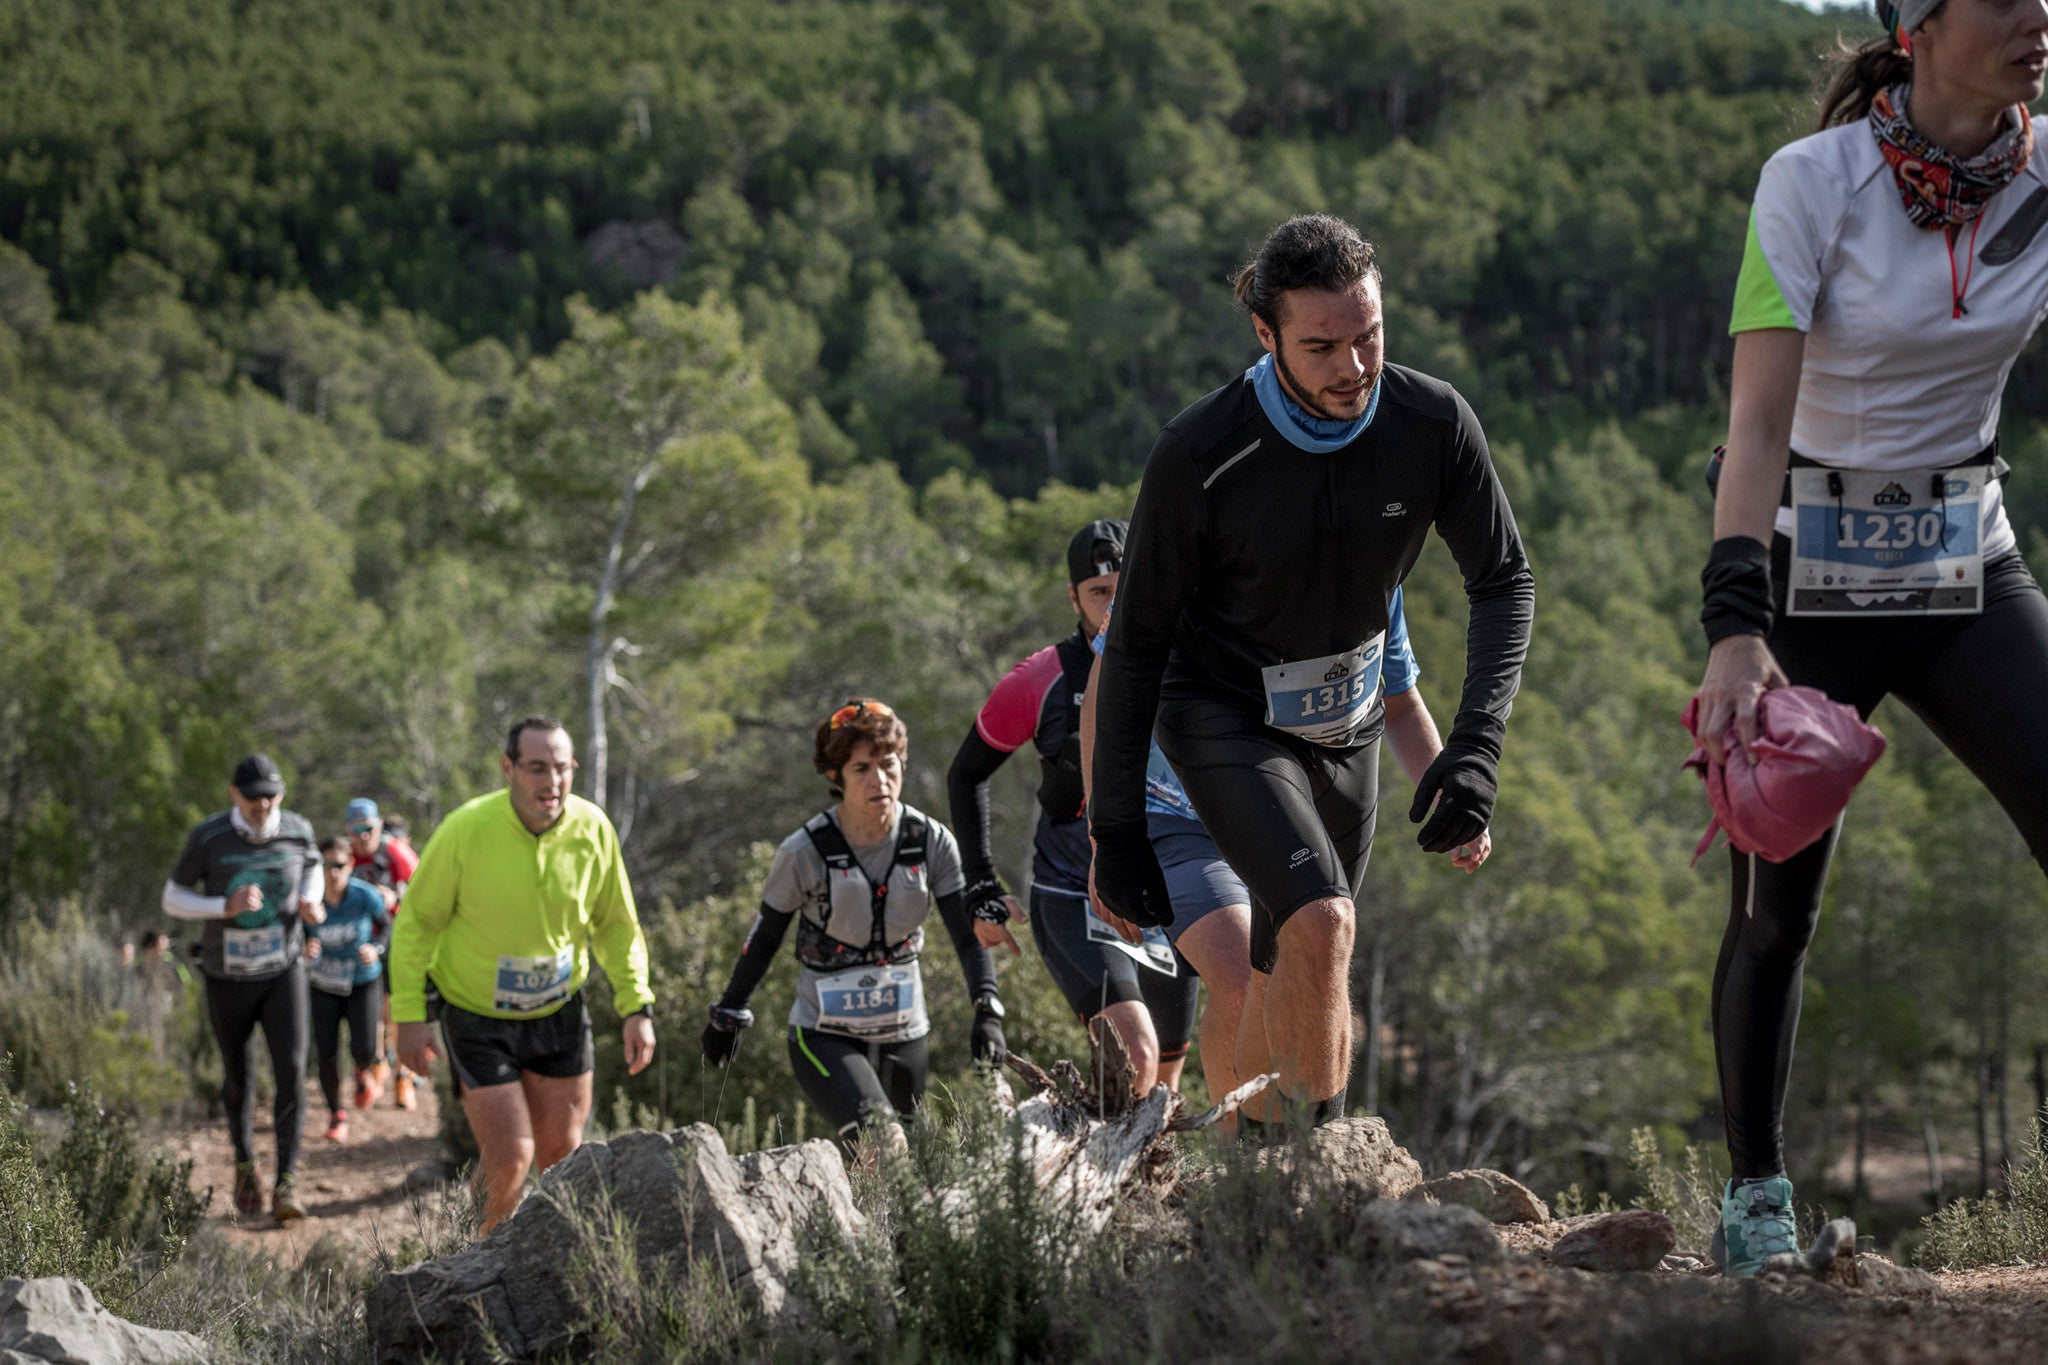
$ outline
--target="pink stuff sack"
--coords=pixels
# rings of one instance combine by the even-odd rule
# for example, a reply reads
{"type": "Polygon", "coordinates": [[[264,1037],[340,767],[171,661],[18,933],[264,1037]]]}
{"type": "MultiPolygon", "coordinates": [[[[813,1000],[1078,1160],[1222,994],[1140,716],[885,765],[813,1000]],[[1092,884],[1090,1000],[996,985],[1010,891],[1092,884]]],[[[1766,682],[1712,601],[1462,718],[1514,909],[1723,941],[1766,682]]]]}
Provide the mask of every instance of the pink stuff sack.
{"type": "MultiPolygon", "coordinates": [[[[1711,847],[1716,832],[1725,832],[1732,848],[1781,864],[1823,836],[1841,816],[1857,784],[1885,751],[1887,741],[1880,731],[1862,720],[1851,706],[1832,701],[1819,690],[1799,685],[1769,689],[1758,701],[1754,765],[1740,751],[1736,723],[1731,719],[1724,737],[1730,764],[1713,763],[1701,747],[1684,764],[1702,772],[1713,819],[1695,850],[1694,863],[1711,847]]],[[[1698,742],[1698,697],[1691,699],[1680,721],[1698,742]]]]}

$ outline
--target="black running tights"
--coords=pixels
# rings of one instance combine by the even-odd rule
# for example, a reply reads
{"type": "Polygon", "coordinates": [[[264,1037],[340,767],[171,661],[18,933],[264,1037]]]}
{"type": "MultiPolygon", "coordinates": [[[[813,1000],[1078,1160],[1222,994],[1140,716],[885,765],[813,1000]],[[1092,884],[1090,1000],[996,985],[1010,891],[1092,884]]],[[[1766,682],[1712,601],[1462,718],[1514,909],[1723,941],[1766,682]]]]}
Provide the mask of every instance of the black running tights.
{"type": "Polygon", "coordinates": [[[271,1059],[275,1090],[273,1116],[279,1176],[294,1171],[303,1127],[303,1100],[309,1007],[307,982],[302,965],[296,962],[276,978],[253,982],[207,977],[206,984],[208,1011],[223,1060],[224,1078],[221,1092],[236,1161],[253,1161],[253,1095],[248,1084],[249,1043],[257,1027],[262,1027],[271,1059]]]}
{"type": "MultiPolygon", "coordinates": [[[[1986,566],[1986,609],[1967,617],[1788,618],[1782,614],[1787,542],[1779,536],[1773,554],[1780,613],[1768,643],[1792,682],[1816,687],[1868,717],[1885,695],[1896,695],[1985,785],[2023,834],[2037,862],[2048,868],[2048,616],[2048,601],[2016,552],[1986,566]]],[[[1777,1175],[1784,1170],[1783,1110],[1800,1007],[1803,958],[1817,926],[1825,878],[1840,827],[1781,865],[1735,852],[1731,913],[1713,981],[1713,1020],[1724,1117],[1735,1179],[1777,1175]]]]}
{"type": "Polygon", "coordinates": [[[340,1113],[343,1107],[339,1068],[340,1030],[345,1020],[349,1028],[351,1057],[358,1072],[376,1064],[377,1031],[381,1010],[383,980],[381,976],[356,985],[348,996],[339,996],[314,988],[310,993],[310,1009],[313,1041],[322,1091],[331,1112],[340,1113]]]}

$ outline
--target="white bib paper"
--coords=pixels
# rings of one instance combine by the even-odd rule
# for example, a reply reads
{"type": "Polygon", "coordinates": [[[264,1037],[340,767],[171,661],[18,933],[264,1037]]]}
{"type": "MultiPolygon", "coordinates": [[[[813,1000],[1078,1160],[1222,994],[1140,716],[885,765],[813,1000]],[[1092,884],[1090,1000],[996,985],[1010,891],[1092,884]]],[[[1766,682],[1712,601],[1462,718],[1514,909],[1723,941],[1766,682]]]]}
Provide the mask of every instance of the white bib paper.
{"type": "Polygon", "coordinates": [[[858,967],[817,976],[820,1030],[860,1036],[880,1035],[900,1032],[913,1025],[923,1014],[920,964],[914,960],[903,964],[858,967]]]}
{"type": "Polygon", "coordinates": [[[1271,666],[1261,670],[1267,699],[1266,723],[1284,732],[1315,743],[1336,746],[1346,744],[1365,719],[1379,693],[1386,635],[1382,632],[1355,649],[1322,658],[1271,666]]]}
{"type": "Polygon", "coordinates": [[[572,949],[566,948],[555,954],[529,957],[502,956],[498,959],[496,984],[493,1003],[496,1009],[523,1012],[539,1011],[566,999],[570,993],[569,984],[574,972],[575,955],[572,949]]]}
{"type": "Polygon", "coordinates": [[[350,995],[354,989],[357,959],[354,949],[329,949],[324,946],[320,956],[309,964],[311,985],[327,993],[342,996],[350,995]]]}
{"type": "Polygon", "coordinates": [[[1141,966],[1171,977],[1178,977],[1178,964],[1174,949],[1164,930],[1156,927],[1146,927],[1141,930],[1141,943],[1134,945],[1126,941],[1105,921],[1096,914],[1092,902],[1083,901],[1087,939],[1093,943],[1106,944],[1124,952],[1141,966]]]}
{"type": "Polygon", "coordinates": [[[226,976],[236,977],[264,975],[282,970],[287,966],[286,933],[284,924],[275,923],[259,928],[247,929],[223,927],[223,971],[226,976]]]}
{"type": "Polygon", "coordinates": [[[1976,465],[1940,471],[1942,489],[1934,489],[1935,470],[1894,473],[1812,468],[1791,469],[1793,536],[1787,595],[1788,616],[1970,615],[1982,611],[1983,565],[1980,531],[1989,465],[1976,465]]]}

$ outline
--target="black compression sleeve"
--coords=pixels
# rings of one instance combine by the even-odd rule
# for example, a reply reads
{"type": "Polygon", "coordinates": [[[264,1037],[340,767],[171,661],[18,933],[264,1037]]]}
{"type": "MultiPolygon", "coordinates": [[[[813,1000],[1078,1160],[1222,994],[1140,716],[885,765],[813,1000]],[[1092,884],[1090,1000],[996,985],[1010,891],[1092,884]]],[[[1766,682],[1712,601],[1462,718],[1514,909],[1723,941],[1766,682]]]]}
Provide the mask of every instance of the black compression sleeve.
{"type": "Polygon", "coordinates": [[[972,917],[966,911],[963,892],[956,891],[937,898],[939,913],[962,967],[970,999],[978,1000],[997,991],[997,982],[992,958],[988,950],[980,945],[974,934],[972,917]]]}
{"type": "Polygon", "coordinates": [[[971,726],[953,761],[947,779],[952,825],[959,845],[963,872],[969,886],[994,874],[988,781],[1010,755],[987,743],[976,727],[971,726]]]}
{"type": "Polygon", "coordinates": [[[724,1009],[745,1009],[752,994],[767,973],[794,917],[794,912],[781,912],[763,904],[745,942],[725,992],[717,1004],[724,1009]]]}
{"type": "Polygon", "coordinates": [[[1170,429],[1162,431],[1149,458],[1132,517],[1116,602],[1097,678],[1090,822],[1095,829],[1144,825],[1144,776],[1158,710],[1161,682],[1184,606],[1195,591],[1203,549],[1204,514],[1198,475],[1184,441],[1170,429]]]}
{"type": "Polygon", "coordinates": [[[1461,569],[1470,608],[1465,679],[1460,704],[1445,746],[1478,753],[1497,763],[1504,743],[1506,724],[1528,649],[1535,606],[1534,581],[1506,494],[1492,465],[1483,432],[1468,405],[1458,399],[1460,425],[1456,458],[1447,465],[1447,483],[1435,526],[1461,569]]]}
{"type": "Polygon", "coordinates": [[[1741,634],[1769,635],[1773,626],[1774,610],[1770,573],[1771,561],[1769,548],[1757,539],[1733,535],[1714,541],[1706,567],[1702,570],[1703,606],[1700,618],[1710,646],[1729,636],[1741,634]]]}

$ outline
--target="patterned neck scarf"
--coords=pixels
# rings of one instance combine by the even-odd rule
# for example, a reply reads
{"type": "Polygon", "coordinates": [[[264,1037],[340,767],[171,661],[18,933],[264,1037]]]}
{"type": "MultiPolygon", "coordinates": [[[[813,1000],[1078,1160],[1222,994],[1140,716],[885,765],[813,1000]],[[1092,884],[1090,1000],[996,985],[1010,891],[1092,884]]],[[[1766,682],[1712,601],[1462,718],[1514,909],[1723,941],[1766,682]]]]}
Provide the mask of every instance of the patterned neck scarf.
{"type": "Polygon", "coordinates": [[[1907,216],[1916,226],[1927,229],[1968,225],[1982,214],[1992,198],[2025,168],[2033,148],[2032,125],[2024,109],[2019,109],[2004,132],[1978,156],[1964,161],[1925,137],[1906,118],[1910,82],[1882,91],[1873,99],[1868,117],[1881,154],[1892,170],[1907,216]]]}

